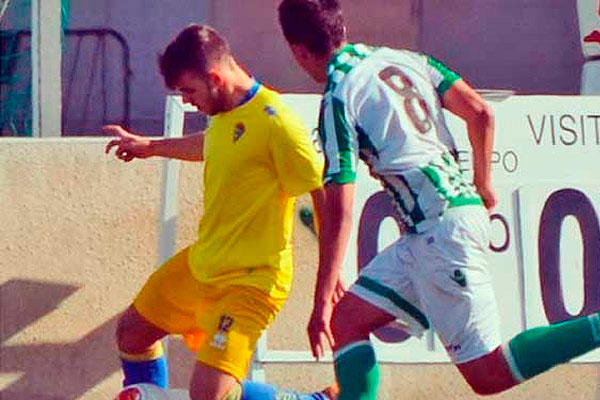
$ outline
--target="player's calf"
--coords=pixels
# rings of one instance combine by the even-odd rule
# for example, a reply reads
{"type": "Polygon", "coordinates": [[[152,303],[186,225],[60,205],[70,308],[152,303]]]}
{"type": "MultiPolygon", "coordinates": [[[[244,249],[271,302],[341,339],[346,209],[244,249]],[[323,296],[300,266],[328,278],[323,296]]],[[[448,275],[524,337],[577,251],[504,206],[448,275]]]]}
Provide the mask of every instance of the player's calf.
{"type": "Polygon", "coordinates": [[[331,321],[331,328],[335,343],[334,348],[334,363],[337,380],[340,387],[340,399],[376,399],[379,380],[379,372],[373,348],[369,340],[369,333],[381,326],[385,325],[394,320],[395,317],[376,307],[349,291],[335,306],[331,321]]]}
{"type": "Polygon", "coordinates": [[[457,365],[459,370],[467,382],[476,393],[482,395],[488,395],[498,393],[508,389],[520,383],[514,378],[509,366],[503,354],[501,345],[499,347],[492,352],[478,359],[457,365]]]}
{"type": "Polygon", "coordinates": [[[548,370],[557,365],[565,363],[574,358],[600,347],[600,312],[587,317],[583,317],[544,327],[535,328],[522,332],[507,343],[489,354],[476,360],[458,365],[459,369],[467,381],[478,394],[494,394],[505,390],[548,370]]]}
{"type": "Polygon", "coordinates": [[[163,388],[168,387],[168,372],[167,363],[160,338],[164,336],[165,332],[155,327],[145,320],[134,308],[130,307],[119,318],[116,335],[124,378],[123,385],[127,386],[139,383],[151,383],[163,388]]]}
{"type": "Polygon", "coordinates": [[[168,371],[167,362],[161,342],[157,341],[153,347],[149,348],[146,352],[138,354],[132,354],[121,352],[120,357],[124,378],[123,385],[126,386],[139,383],[150,383],[165,389],[168,385],[168,371]]]}

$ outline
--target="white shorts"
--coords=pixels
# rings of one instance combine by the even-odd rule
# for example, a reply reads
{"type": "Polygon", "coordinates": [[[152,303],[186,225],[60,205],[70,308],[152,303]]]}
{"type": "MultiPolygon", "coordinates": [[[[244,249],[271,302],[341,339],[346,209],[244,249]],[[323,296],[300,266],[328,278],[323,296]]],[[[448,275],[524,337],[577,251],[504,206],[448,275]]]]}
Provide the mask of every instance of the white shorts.
{"type": "Polygon", "coordinates": [[[407,329],[410,334],[420,336],[431,324],[439,336],[453,362],[462,363],[476,359],[489,353],[500,345],[499,318],[490,274],[487,269],[486,255],[489,243],[489,217],[484,208],[479,206],[462,206],[447,210],[442,221],[431,229],[421,234],[407,234],[378,254],[360,273],[358,279],[350,289],[352,293],[373,305],[396,317],[407,329]]]}

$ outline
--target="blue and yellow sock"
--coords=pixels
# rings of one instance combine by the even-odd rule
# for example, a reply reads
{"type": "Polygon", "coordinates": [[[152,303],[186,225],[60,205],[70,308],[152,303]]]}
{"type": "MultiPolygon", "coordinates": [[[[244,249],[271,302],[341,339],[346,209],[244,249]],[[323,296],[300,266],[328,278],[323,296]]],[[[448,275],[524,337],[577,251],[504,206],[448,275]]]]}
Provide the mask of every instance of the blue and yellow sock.
{"type": "Polygon", "coordinates": [[[375,400],[379,381],[379,373],[374,350],[368,339],[350,344],[338,350],[334,355],[334,361],[337,380],[340,387],[340,393],[339,400],[375,400]]]}
{"type": "Polygon", "coordinates": [[[591,316],[579,318],[545,327],[530,329],[519,334],[503,347],[504,354],[513,373],[513,377],[519,382],[529,379],[559,364],[564,363],[599,347],[600,343],[600,313],[591,316]]]}
{"type": "Polygon", "coordinates": [[[122,369],[124,374],[123,386],[126,386],[138,383],[151,383],[163,388],[168,388],[168,370],[167,363],[162,344],[160,341],[157,341],[149,350],[141,354],[129,354],[122,352],[120,353],[122,369]]]}
{"type": "Polygon", "coordinates": [[[245,380],[242,384],[242,395],[241,400],[330,400],[321,392],[306,394],[290,390],[280,390],[273,386],[268,384],[245,380]]]}

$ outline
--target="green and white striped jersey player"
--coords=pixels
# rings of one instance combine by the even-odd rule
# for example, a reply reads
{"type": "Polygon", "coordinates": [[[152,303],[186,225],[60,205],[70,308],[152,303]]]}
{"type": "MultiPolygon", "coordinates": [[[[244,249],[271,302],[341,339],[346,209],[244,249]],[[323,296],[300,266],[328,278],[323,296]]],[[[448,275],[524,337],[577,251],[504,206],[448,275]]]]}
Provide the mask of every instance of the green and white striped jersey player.
{"type": "MultiPolygon", "coordinates": [[[[343,396],[352,391],[354,377],[349,379],[345,374],[368,362],[370,344],[364,335],[367,325],[372,331],[394,319],[412,335],[418,336],[433,325],[449,356],[475,390],[481,394],[496,393],[536,375],[552,366],[597,347],[600,343],[590,332],[598,329],[599,314],[571,321],[566,325],[541,327],[525,331],[503,346],[499,327],[500,321],[487,261],[489,238],[489,217],[477,187],[463,176],[452,153],[455,147],[442,112],[442,104],[465,119],[474,153],[486,162],[474,167],[481,180],[489,182],[489,172],[480,165],[489,165],[490,143],[483,145],[485,135],[464,110],[477,111],[478,99],[467,105],[467,99],[474,94],[458,76],[433,57],[409,51],[370,47],[360,44],[347,44],[336,53],[328,64],[327,82],[320,115],[320,132],[326,160],[325,182],[339,188],[355,182],[358,157],[368,165],[371,173],[390,193],[406,229],[406,234],[378,254],[360,271],[359,276],[348,291],[356,297],[346,296],[336,307],[333,330],[339,332],[335,338],[334,358],[343,396]],[[499,377],[480,374],[481,367],[504,369],[499,377]],[[584,339],[584,345],[578,350],[575,345],[564,344],[573,339],[571,330],[584,339]],[[560,355],[545,356],[544,345],[560,347],[560,355]],[[339,315],[347,315],[347,323],[340,322],[339,315]],[[356,327],[354,333],[348,333],[350,325],[356,327]]],[[[328,188],[325,195],[333,197],[349,191],[328,188]]],[[[488,117],[482,126],[492,124],[494,119],[488,117]]],[[[484,204],[493,209],[494,199],[491,195],[492,202],[484,204]]],[[[323,241],[334,242],[330,236],[323,241]]]]}
{"type": "Polygon", "coordinates": [[[441,218],[445,209],[463,205],[483,204],[472,184],[462,175],[454,156],[455,146],[444,119],[440,98],[448,88],[461,77],[432,57],[411,51],[372,47],[361,44],[348,44],[330,61],[327,83],[321,108],[320,135],[326,158],[325,183],[332,182],[342,184],[355,181],[358,156],[368,165],[372,175],[379,180],[391,195],[407,231],[415,233],[424,232],[441,218]]]}
{"type": "Polygon", "coordinates": [[[346,44],[329,62],[327,83],[321,107],[319,129],[326,160],[325,184],[347,185],[355,182],[358,158],[362,159],[391,196],[407,234],[377,255],[360,273],[350,292],[372,305],[396,317],[411,334],[420,336],[432,323],[454,362],[465,362],[489,353],[500,344],[497,310],[485,255],[489,241],[489,219],[476,188],[462,173],[454,156],[455,146],[445,121],[441,102],[445,92],[461,79],[458,75],[430,56],[406,50],[370,47],[362,44],[346,44]],[[464,296],[476,298],[471,306],[462,304],[464,296]]]}
{"type": "Polygon", "coordinates": [[[378,398],[379,371],[369,334],[398,320],[413,336],[432,326],[458,369],[475,392],[486,395],[501,392],[550,368],[600,346],[600,313],[524,331],[501,345],[499,316],[486,259],[489,245],[489,213],[497,202],[491,179],[491,160],[495,133],[494,112],[470,85],[435,59],[414,52],[349,43],[339,0],[282,0],[279,9],[280,24],[293,56],[303,70],[316,82],[326,84],[321,108],[320,131],[326,160],[324,198],[319,227],[319,262],[313,308],[307,329],[313,355],[320,358],[328,344],[333,348],[336,377],[340,389],[339,400],[373,400],[378,398]],[[398,240],[377,254],[360,272],[358,278],[341,299],[336,296],[340,274],[351,234],[355,195],[364,182],[356,181],[356,166],[359,158],[365,161],[371,172],[390,193],[406,229],[398,240]],[[472,152],[473,183],[462,176],[452,154],[454,146],[442,113],[442,107],[464,120],[472,152]]]}

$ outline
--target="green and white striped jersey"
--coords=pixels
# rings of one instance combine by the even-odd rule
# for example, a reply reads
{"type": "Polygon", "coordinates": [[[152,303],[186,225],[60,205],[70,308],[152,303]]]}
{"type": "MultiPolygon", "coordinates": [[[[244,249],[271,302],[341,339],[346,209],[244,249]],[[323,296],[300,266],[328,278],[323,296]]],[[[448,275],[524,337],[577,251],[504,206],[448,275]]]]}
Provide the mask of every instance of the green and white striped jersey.
{"type": "Polygon", "coordinates": [[[446,208],[468,204],[483,204],[473,185],[461,174],[458,164],[450,154],[455,151],[455,145],[444,118],[440,99],[444,92],[460,77],[432,57],[411,51],[369,47],[363,44],[348,44],[330,61],[327,84],[320,109],[319,131],[326,160],[325,181],[341,184],[356,181],[356,166],[359,157],[367,164],[372,175],[377,178],[391,195],[408,232],[423,232],[440,219],[446,208]]]}

